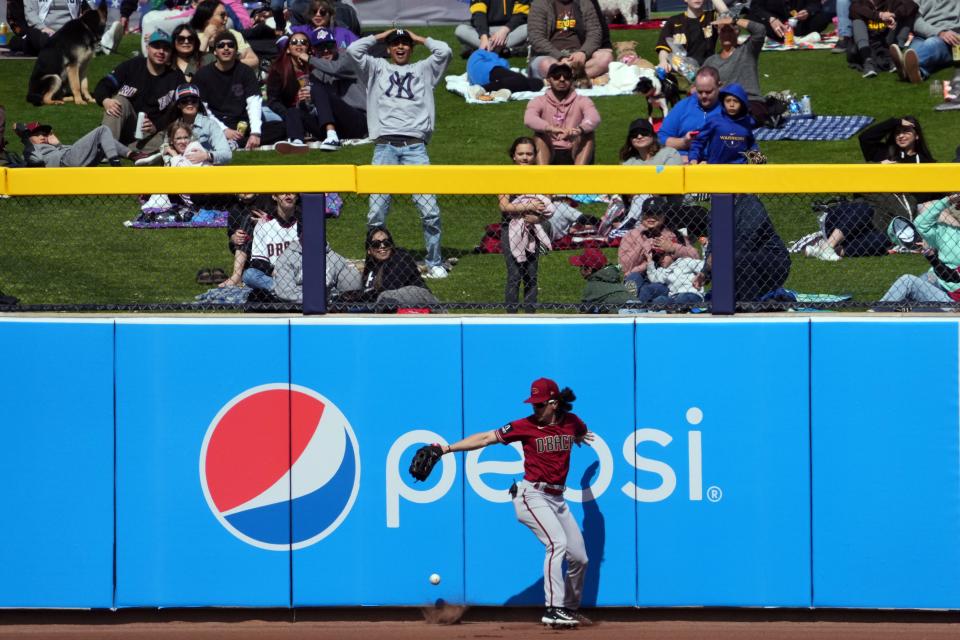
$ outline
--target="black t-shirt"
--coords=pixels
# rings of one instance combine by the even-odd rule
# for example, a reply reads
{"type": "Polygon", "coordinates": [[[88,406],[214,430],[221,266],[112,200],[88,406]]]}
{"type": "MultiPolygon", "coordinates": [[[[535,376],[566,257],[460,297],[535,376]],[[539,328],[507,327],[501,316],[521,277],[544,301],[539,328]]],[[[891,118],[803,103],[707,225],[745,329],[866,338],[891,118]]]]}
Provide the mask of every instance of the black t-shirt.
{"type": "Polygon", "coordinates": [[[222,71],[214,64],[203,66],[193,78],[200,92],[201,98],[217,118],[229,128],[235,128],[238,122],[248,120],[246,101],[248,97],[259,95],[259,88],[256,73],[247,65],[236,62],[229,71],[222,71]]]}
{"type": "Polygon", "coordinates": [[[100,81],[95,89],[95,97],[98,103],[102,104],[103,100],[118,95],[127,97],[136,112],[145,112],[158,129],[162,129],[166,121],[165,116],[168,108],[173,101],[175,89],[178,85],[186,82],[185,77],[176,65],[165,69],[161,75],[155,76],[148,71],[146,58],[138,56],[122,63],[100,81]]]}
{"type": "Polygon", "coordinates": [[[717,31],[712,24],[717,18],[716,11],[706,11],[699,19],[691,18],[684,13],[672,16],[664,22],[656,47],[657,51],[664,50],[670,53],[670,47],[667,43],[667,37],[673,37],[676,43],[685,46],[688,55],[702,65],[705,59],[714,53],[716,49],[717,31]]]}

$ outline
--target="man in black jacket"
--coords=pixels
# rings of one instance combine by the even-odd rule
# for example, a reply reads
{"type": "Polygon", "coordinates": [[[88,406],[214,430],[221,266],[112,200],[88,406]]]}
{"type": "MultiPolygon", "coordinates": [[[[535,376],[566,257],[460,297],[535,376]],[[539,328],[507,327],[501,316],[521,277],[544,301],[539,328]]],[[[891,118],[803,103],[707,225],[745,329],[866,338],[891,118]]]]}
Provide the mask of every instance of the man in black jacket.
{"type": "Polygon", "coordinates": [[[168,33],[158,30],[150,36],[146,57],[135,57],[120,64],[98,83],[94,91],[94,98],[104,109],[102,124],[108,127],[116,140],[126,145],[133,145],[143,152],[156,152],[163,142],[163,130],[167,125],[176,87],[186,81],[178,67],[172,65],[172,42],[168,33]],[[139,114],[143,114],[138,131],[137,126],[139,114]]]}

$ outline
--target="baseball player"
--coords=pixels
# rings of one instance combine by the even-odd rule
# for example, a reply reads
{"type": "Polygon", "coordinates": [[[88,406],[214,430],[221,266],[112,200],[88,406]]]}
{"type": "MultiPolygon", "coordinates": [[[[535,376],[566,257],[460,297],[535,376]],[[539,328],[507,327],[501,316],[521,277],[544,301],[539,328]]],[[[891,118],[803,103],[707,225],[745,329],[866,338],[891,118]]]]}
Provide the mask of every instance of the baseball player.
{"type": "Polygon", "coordinates": [[[474,450],[496,443],[520,442],[523,448],[524,480],[510,488],[518,521],[529,527],[546,548],[544,563],[544,582],[546,610],[542,618],[544,624],[557,627],[571,627],[591,622],[578,612],[588,559],[582,534],[564,499],[564,493],[572,446],[593,441],[594,435],[576,415],[570,412],[575,396],[569,388],[559,389],[557,383],[547,378],[541,378],[532,382],[530,397],[524,401],[533,405],[533,415],[509,423],[498,429],[477,433],[443,448],[441,453],[474,450]],[[564,578],[562,564],[565,557],[567,561],[567,574],[564,578]]]}

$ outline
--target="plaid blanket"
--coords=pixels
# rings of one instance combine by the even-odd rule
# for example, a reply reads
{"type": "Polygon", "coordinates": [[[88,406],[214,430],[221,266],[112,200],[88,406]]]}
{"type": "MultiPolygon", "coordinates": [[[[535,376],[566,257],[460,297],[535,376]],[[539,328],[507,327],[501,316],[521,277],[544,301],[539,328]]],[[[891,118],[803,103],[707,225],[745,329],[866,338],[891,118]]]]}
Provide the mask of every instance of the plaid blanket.
{"type": "Polygon", "coordinates": [[[819,141],[828,141],[848,139],[866,126],[873,122],[874,118],[869,116],[816,116],[812,118],[790,118],[783,127],[778,129],[758,128],[754,130],[755,137],[759,141],[792,140],[819,141]]]}

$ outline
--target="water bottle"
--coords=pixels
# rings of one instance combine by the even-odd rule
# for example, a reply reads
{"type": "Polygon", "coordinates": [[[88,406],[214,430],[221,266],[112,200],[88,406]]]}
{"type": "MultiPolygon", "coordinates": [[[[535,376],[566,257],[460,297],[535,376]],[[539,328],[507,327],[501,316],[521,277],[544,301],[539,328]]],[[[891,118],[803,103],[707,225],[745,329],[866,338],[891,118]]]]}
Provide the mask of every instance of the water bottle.
{"type": "Polygon", "coordinates": [[[791,97],[791,98],[788,104],[788,111],[791,117],[798,117],[802,115],[802,108],[801,104],[795,97],[791,97]]]}
{"type": "Polygon", "coordinates": [[[801,101],[801,109],[802,115],[806,118],[812,118],[813,116],[811,101],[809,95],[803,95],[801,101]]]}
{"type": "Polygon", "coordinates": [[[797,22],[796,18],[789,18],[784,38],[784,45],[793,47],[795,43],[794,32],[794,28],[797,22]]]}

